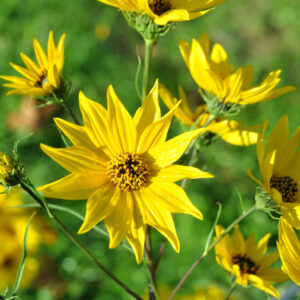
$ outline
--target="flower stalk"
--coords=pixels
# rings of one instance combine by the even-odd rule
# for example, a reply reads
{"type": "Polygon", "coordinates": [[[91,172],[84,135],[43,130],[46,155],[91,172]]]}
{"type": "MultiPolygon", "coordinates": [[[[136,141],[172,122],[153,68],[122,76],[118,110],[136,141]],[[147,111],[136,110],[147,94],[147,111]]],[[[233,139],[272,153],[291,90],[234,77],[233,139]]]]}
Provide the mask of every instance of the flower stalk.
{"type": "Polygon", "coordinates": [[[156,41],[155,39],[145,39],[145,58],[143,75],[143,79],[142,98],[144,102],[145,98],[149,91],[149,82],[150,78],[151,66],[152,57],[153,47],[156,41]]]}

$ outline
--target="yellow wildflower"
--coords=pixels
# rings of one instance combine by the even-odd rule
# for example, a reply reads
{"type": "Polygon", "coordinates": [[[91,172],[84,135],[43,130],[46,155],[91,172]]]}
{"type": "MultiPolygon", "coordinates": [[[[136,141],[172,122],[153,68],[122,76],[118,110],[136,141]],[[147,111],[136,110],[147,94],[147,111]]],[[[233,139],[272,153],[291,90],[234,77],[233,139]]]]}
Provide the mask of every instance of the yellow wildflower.
{"type": "Polygon", "coordinates": [[[213,175],[193,167],[189,167],[173,164],[185,151],[192,140],[207,130],[199,129],[184,133],[165,142],[172,117],[174,113],[174,109],[162,117],[158,103],[158,81],[155,86],[132,118],[117,96],[112,86],[109,86],[107,93],[107,110],[101,105],[89,99],[81,92],[79,96],[80,109],[83,117],[84,126],[79,126],[60,119],[55,119],[56,124],[68,137],[75,146],[59,149],[44,145],[40,145],[43,151],[72,174],[39,188],[46,197],[72,200],[87,199],[85,220],[79,230],[80,234],[86,233],[98,223],[104,219],[110,238],[109,248],[115,248],[126,237],[135,253],[138,264],[142,261],[144,248],[146,224],[154,227],[169,240],[175,251],[179,252],[179,243],[175,227],[173,222],[172,213],[183,213],[190,214],[198,219],[202,219],[202,215],[199,211],[190,201],[183,189],[174,183],[185,178],[207,178],[213,175]]]}
{"type": "Polygon", "coordinates": [[[191,20],[199,17],[211,11],[215,6],[224,2],[226,0],[178,0],[180,1],[172,0],[105,0],[97,0],[103,3],[116,7],[124,11],[136,12],[140,12],[144,13],[148,15],[153,19],[156,24],[161,25],[165,25],[170,22],[177,22],[191,20]]]}
{"type": "Polygon", "coordinates": [[[191,46],[184,40],[179,40],[179,46],[184,60],[193,78],[198,85],[202,89],[208,94],[212,94],[217,97],[218,101],[223,104],[233,104],[246,105],[268,100],[295,90],[294,86],[287,86],[277,89],[276,88],[280,80],[279,76],[282,70],[273,71],[264,79],[260,85],[256,86],[251,86],[253,79],[253,66],[248,66],[240,68],[236,70],[234,66],[230,65],[227,54],[223,47],[219,44],[215,44],[210,52],[210,43],[209,36],[204,32],[197,41],[194,39],[191,46]]]}
{"type": "MultiPolygon", "coordinates": [[[[286,280],[288,278],[281,270],[268,267],[271,265],[280,257],[277,251],[264,256],[267,250],[268,241],[271,235],[270,233],[266,235],[256,243],[254,234],[253,233],[246,241],[240,231],[238,226],[236,225],[232,239],[227,233],[215,247],[216,257],[217,262],[225,269],[236,276],[236,282],[241,285],[245,286],[249,283],[256,287],[277,298],[279,298],[279,292],[270,284],[286,280]]],[[[218,224],[216,227],[216,238],[220,236],[224,231],[224,228],[218,224]]]]}
{"type": "MultiPolygon", "coordinates": [[[[207,123],[211,116],[209,112],[206,104],[201,104],[194,110],[191,109],[185,92],[181,86],[179,86],[179,95],[182,100],[181,105],[177,108],[175,112],[175,116],[182,122],[187,125],[191,126],[195,126],[195,128],[200,128],[207,125],[207,130],[212,133],[219,135],[222,139],[228,143],[239,146],[247,146],[256,143],[257,139],[257,133],[256,131],[260,126],[244,127],[243,123],[235,120],[230,120],[225,117],[217,117],[210,122],[209,124],[207,123]]],[[[171,109],[178,104],[178,99],[172,95],[168,89],[164,86],[160,85],[159,93],[162,99],[169,109],[171,109]]]]}
{"type": "Polygon", "coordinates": [[[263,180],[261,181],[257,179],[248,171],[249,176],[254,180],[269,194],[270,194],[281,210],[282,214],[293,227],[300,228],[300,196],[299,192],[300,182],[300,152],[297,151],[299,140],[300,126],[290,138],[288,138],[289,132],[288,118],[285,114],[279,121],[269,138],[266,146],[264,148],[265,132],[269,122],[265,121],[264,128],[259,134],[257,145],[257,153],[258,161],[263,180]]]}
{"type": "Polygon", "coordinates": [[[295,232],[291,226],[284,218],[280,218],[279,225],[279,240],[277,244],[280,256],[282,263],[282,271],[286,273],[296,284],[300,286],[300,243],[297,236],[295,232]]]}
{"type": "Polygon", "coordinates": [[[49,32],[47,56],[36,38],[33,43],[35,54],[38,64],[36,64],[27,56],[21,52],[20,55],[26,67],[26,68],[17,65],[13,63],[10,63],[15,70],[25,77],[25,78],[13,76],[0,76],[3,79],[10,82],[2,85],[13,89],[6,94],[8,95],[15,94],[35,96],[45,96],[53,94],[60,87],[62,71],[64,62],[64,48],[65,34],[62,35],[58,43],[57,47],[55,46],[52,31],[49,32]]]}
{"type": "Polygon", "coordinates": [[[9,156],[0,151],[0,193],[6,188],[3,186],[13,186],[19,183],[19,179],[17,177],[15,168],[16,166],[16,162],[9,156]]]}

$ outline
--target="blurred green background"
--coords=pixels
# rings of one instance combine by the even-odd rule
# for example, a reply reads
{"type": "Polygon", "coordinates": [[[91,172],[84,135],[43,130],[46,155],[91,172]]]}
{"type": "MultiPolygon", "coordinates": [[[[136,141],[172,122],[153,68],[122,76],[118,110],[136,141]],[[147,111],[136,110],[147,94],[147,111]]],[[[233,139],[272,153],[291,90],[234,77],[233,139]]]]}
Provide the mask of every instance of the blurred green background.
{"type": "MultiPolygon", "coordinates": [[[[70,96],[70,102],[79,117],[78,93],[81,89],[87,96],[102,103],[106,104],[106,88],[112,83],[117,93],[132,114],[140,104],[135,91],[134,79],[137,67],[137,54],[143,55],[143,39],[128,26],[120,11],[93,0],[37,1],[1,0],[0,5],[0,75],[18,75],[9,65],[10,61],[21,65],[20,50],[34,59],[32,40],[36,36],[45,50],[49,29],[53,29],[56,43],[62,33],[66,33],[65,60],[64,72],[70,76],[73,84],[70,96]]],[[[210,13],[196,20],[180,23],[155,46],[151,82],[157,78],[176,94],[177,85],[180,84],[192,95],[197,89],[181,57],[178,46],[178,39],[182,38],[190,42],[204,31],[208,32],[213,42],[221,43],[227,50],[231,63],[239,67],[251,64],[255,66],[255,82],[259,83],[270,71],[283,69],[281,85],[300,85],[300,5],[299,0],[234,1],[230,0],[210,13]]],[[[223,207],[221,222],[225,227],[241,213],[238,191],[247,207],[252,206],[256,186],[246,174],[247,168],[260,177],[257,165],[255,147],[236,147],[220,141],[200,151],[199,166],[212,172],[216,178],[211,180],[196,180],[188,184],[187,192],[193,202],[204,214],[203,223],[186,215],[178,215],[174,217],[181,245],[181,252],[177,254],[167,245],[158,273],[158,283],[172,289],[202,251],[217,211],[216,202],[221,202],[223,207]]],[[[20,293],[21,300],[34,299],[43,300],[62,299],[66,300],[83,299],[107,300],[112,299],[131,299],[112,280],[94,267],[92,263],[81,254],[62,233],[58,232],[58,242],[49,248],[41,245],[39,253],[41,273],[29,288],[20,293]]],[[[66,172],[42,153],[39,147],[40,142],[54,146],[63,147],[62,143],[50,117],[51,111],[45,110],[39,114],[32,106],[20,105],[21,96],[5,96],[7,90],[0,86],[0,149],[9,153],[15,141],[25,136],[35,128],[35,134],[23,141],[19,149],[27,172],[37,186],[59,178],[66,172]],[[34,125],[26,123],[34,117],[34,125]]],[[[147,281],[145,265],[136,265],[134,256],[121,246],[114,250],[108,250],[108,239],[92,231],[80,238],[99,259],[120,278],[140,294],[145,294],[147,281]]],[[[260,124],[268,117],[272,129],[283,114],[288,114],[292,132],[299,126],[299,107],[300,95],[297,91],[271,101],[248,107],[236,118],[248,125],[260,124]]],[[[207,259],[198,267],[180,291],[181,295],[192,294],[195,289],[215,283],[226,291],[229,287],[229,276],[215,261],[212,252],[207,259]]],[[[257,239],[271,231],[270,250],[275,250],[277,235],[277,223],[261,212],[257,212],[241,224],[242,232],[246,235],[256,231],[257,239]]],[[[238,287],[235,293],[237,299],[269,299],[264,293],[252,287],[245,289],[238,287]]],[[[56,202],[85,214],[85,201],[61,201],[56,202]]],[[[73,216],[58,213],[73,232],[77,231],[81,222],[73,216]]],[[[289,282],[277,286],[282,295],[295,287],[289,282]]],[[[158,250],[162,237],[154,233],[154,250],[158,250]]],[[[174,120],[171,135],[181,130],[178,121],[174,120]]],[[[63,111],[56,111],[55,115],[70,119],[63,111]]]]}

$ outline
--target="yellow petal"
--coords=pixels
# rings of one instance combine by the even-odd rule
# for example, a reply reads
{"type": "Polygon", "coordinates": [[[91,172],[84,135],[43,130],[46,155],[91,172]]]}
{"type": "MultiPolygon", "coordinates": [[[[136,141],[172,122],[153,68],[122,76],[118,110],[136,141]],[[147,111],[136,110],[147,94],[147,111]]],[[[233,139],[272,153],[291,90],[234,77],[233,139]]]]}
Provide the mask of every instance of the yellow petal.
{"type": "Polygon", "coordinates": [[[11,62],[10,65],[18,72],[28,79],[34,81],[34,82],[39,80],[40,79],[38,75],[36,73],[19,66],[14,64],[14,63],[11,62]]]}
{"type": "Polygon", "coordinates": [[[147,96],[142,105],[136,112],[134,116],[134,122],[136,126],[137,133],[137,137],[139,138],[144,130],[151,124],[156,121],[161,117],[161,114],[158,100],[158,87],[159,83],[157,79],[152,89],[147,96]]]}
{"type": "Polygon", "coordinates": [[[183,189],[177,185],[173,183],[163,181],[161,182],[155,182],[153,183],[143,190],[143,193],[147,194],[149,198],[156,199],[161,203],[161,207],[164,207],[168,212],[175,213],[180,213],[189,214],[201,220],[203,219],[203,215],[192,203],[188,197],[183,189]]]}
{"type": "Polygon", "coordinates": [[[151,193],[147,192],[146,194],[144,189],[142,192],[142,196],[144,200],[144,204],[146,212],[147,223],[151,226],[158,230],[160,233],[166,237],[176,252],[180,252],[180,246],[175,226],[173,220],[172,216],[169,212],[165,210],[160,208],[159,202],[153,201],[153,198],[151,198],[151,193]]]}
{"type": "Polygon", "coordinates": [[[132,204],[131,197],[128,197],[129,192],[124,192],[118,189],[117,188],[114,195],[115,201],[113,198],[112,201],[116,203],[114,210],[110,215],[105,218],[105,225],[107,229],[110,236],[109,248],[116,248],[125,237],[128,231],[128,229],[132,220],[132,204]]]}
{"type": "Polygon", "coordinates": [[[207,128],[200,128],[200,129],[189,131],[184,133],[169,140],[163,144],[156,147],[148,152],[155,159],[155,163],[161,168],[169,165],[176,161],[180,158],[187,148],[193,139],[194,139],[202,134],[207,131],[207,128]]]}
{"type": "Polygon", "coordinates": [[[135,224],[132,222],[130,226],[126,237],[131,247],[133,248],[135,255],[137,263],[139,264],[142,262],[144,254],[145,235],[146,233],[146,226],[135,227],[135,224]]]}
{"type": "Polygon", "coordinates": [[[107,162],[103,158],[97,157],[94,153],[83,147],[73,146],[75,147],[61,148],[55,148],[42,144],[41,145],[41,149],[50,157],[64,168],[70,172],[88,173],[105,171],[107,162]]]}
{"type": "Polygon", "coordinates": [[[34,49],[36,57],[40,67],[43,68],[48,69],[49,66],[48,61],[48,60],[45,53],[37,39],[34,39],[34,49]]]}
{"type": "Polygon", "coordinates": [[[248,277],[251,284],[260,289],[271,295],[276,298],[279,298],[280,296],[278,292],[271,284],[264,280],[260,278],[260,277],[253,274],[249,274],[249,277],[248,277]]]}
{"type": "Polygon", "coordinates": [[[57,58],[56,64],[59,72],[61,72],[63,68],[64,62],[64,47],[65,39],[65,35],[64,33],[61,37],[57,46],[56,52],[57,58]]]}
{"type": "Polygon", "coordinates": [[[208,172],[204,172],[197,168],[189,166],[175,165],[171,165],[161,169],[160,170],[152,180],[155,181],[160,181],[175,182],[184,179],[208,178],[213,178],[214,176],[208,172]]]}
{"type": "Polygon", "coordinates": [[[79,200],[86,199],[97,189],[103,184],[107,181],[107,177],[105,173],[94,173],[80,174],[72,173],[58,180],[48,184],[39,187],[38,189],[45,197],[69,200],[79,200]]]}
{"type": "Polygon", "coordinates": [[[47,48],[49,64],[51,65],[51,64],[55,63],[55,58],[56,50],[53,37],[53,32],[54,31],[50,30],[48,39],[48,43],[47,48]]]}
{"type": "Polygon", "coordinates": [[[175,111],[180,103],[179,101],[173,108],[173,109],[168,112],[164,117],[153,123],[148,126],[144,131],[141,136],[139,140],[137,149],[138,153],[142,153],[150,151],[154,148],[158,146],[163,145],[166,139],[170,124],[175,111]]]}
{"type": "Polygon", "coordinates": [[[109,128],[107,128],[110,135],[110,143],[115,143],[121,153],[128,152],[132,152],[136,151],[137,142],[136,144],[137,133],[136,130],[135,125],[132,118],[116,94],[112,86],[110,85],[107,91],[107,96],[109,123],[109,128]]]}
{"type": "Polygon", "coordinates": [[[48,77],[47,77],[49,81],[49,82],[55,89],[59,89],[58,88],[60,84],[60,78],[56,65],[51,65],[48,71],[48,77]]]}
{"type": "Polygon", "coordinates": [[[86,212],[84,222],[79,229],[78,234],[84,234],[90,230],[107,216],[115,209],[114,204],[116,191],[111,185],[110,183],[106,183],[97,189],[89,198],[86,205],[86,212]]]}
{"type": "Polygon", "coordinates": [[[39,67],[27,56],[23,53],[21,51],[20,55],[23,61],[27,68],[38,75],[39,73],[39,67]]]}
{"type": "Polygon", "coordinates": [[[239,253],[244,254],[245,252],[245,241],[239,229],[238,225],[237,224],[234,229],[233,237],[232,238],[233,248],[236,253],[239,253]]]}

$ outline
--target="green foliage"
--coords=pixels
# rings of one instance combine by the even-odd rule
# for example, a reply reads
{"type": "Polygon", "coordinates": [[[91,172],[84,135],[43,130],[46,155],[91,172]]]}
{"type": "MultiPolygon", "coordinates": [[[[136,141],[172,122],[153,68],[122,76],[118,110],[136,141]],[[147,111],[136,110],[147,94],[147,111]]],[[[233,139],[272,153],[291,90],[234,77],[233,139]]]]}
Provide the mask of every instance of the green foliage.
{"type": "MultiPolygon", "coordinates": [[[[33,58],[32,40],[36,36],[45,48],[49,30],[53,29],[56,41],[62,33],[66,32],[65,63],[64,70],[72,80],[70,103],[79,117],[78,93],[81,89],[87,96],[105,105],[107,85],[112,84],[130,112],[134,112],[141,102],[135,90],[135,77],[137,66],[136,54],[143,56],[143,40],[133,29],[128,26],[120,11],[93,0],[37,1],[2,0],[0,4],[0,74],[5,75],[16,75],[9,65],[10,61],[21,64],[20,51],[33,58]],[[100,39],[97,30],[102,25],[111,30],[108,39],[100,39]]],[[[156,78],[175,93],[179,83],[187,90],[188,96],[197,104],[197,86],[193,81],[181,57],[177,42],[179,37],[189,41],[206,31],[211,35],[212,39],[225,47],[233,64],[240,66],[251,64],[255,65],[255,79],[257,83],[272,70],[283,69],[282,84],[299,86],[300,64],[299,44],[300,30],[300,9],[299,0],[248,1],[244,0],[237,1],[230,0],[210,13],[194,21],[180,23],[165,36],[159,39],[154,51],[151,86],[156,78]]],[[[187,192],[193,202],[203,213],[205,221],[201,222],[186,215],[174,216],[182,251],[177,255],[168,244],[158,271],[158,282],[173,288],[202,251],[218,210],[217,201],[223,205],[220,223],[226,226],[241,214],[240,198],[236,192],[238,188],[246,208],[254,204],[255,184],[246,174],[247,169],[253,170],[254,175],[259,175],[255,147],[236,147],[219,141],[201,149],[198,165],[215,175],[215,179],[187,182],[187,192]]],[[[99,300],[130,299],[118,286],[105,275],[93,267],[92,263],[79,252],[63,234],[59,232],[57,243],[49,249],[44,246],[40,248],[41,280],[37,279],[29,289],[19,292],[22,300],[87,299],[99,300]]],[[[79,238],[99,259],[122,280],[140,294],[146,294],[147,275],[144,265],[136,265],[134,256],[121,246],[114,250],[109,250],[107,238],[92,231],[79,238]]],[[[36,185],[44,184],[61,177],[65,172],[39,150],[39,142],[64,147],[51,120],[20,146],[20,156],[29,176],[36,185]]],[[[261,124],[267,116],[271,130],[284,112],[288,114],[292,132],[299,124],[299,90],[271,101],[248,107],[236,117],[249,125],[261,124]]],[[[190,294],[197,288],[216,283],[227,289],[229,282],[229,275],[216,264],[214,254],[211,253],[200,265],[182,288],[180,294],[190,294]]],[[[15,141],[29,133],[25,130],[12,131],[8,126],[8,115],[19,108],[21,96],[5,96],[6,89],[0,86],[0,150],[5,151],[11,150],[15,141]]],[[[271,246],[276,247],[277,223],[261,212],[257,212],[241,224],[241,229],[246,235],[255,231],[258,239],[268,232],[272,232],[271,246]]],[[[264,293],[253,288],[243,289],[238,286],[236,292],[239,299],[264,299],[264,293]]],[[[71,232],[77,232],[82,221],[71,215],[61,211],[59,215],[71,232]]],[[[61,204],[83,215],[85,210],[85,201],[54,201],[53,204],[61,204]]],[[[155,253],[157,253],[162,237],[155,233],[153,240],[155,253]]],[[[171,133],[182,130],[175,119],[171,133]]],[[[70,119],[62,110],[55,115],[70,119]]],[[[289,284],[283,284],[285,291],[289,284]]],[[[104,224],[98,226],[104,230],[104,224]]]]}

